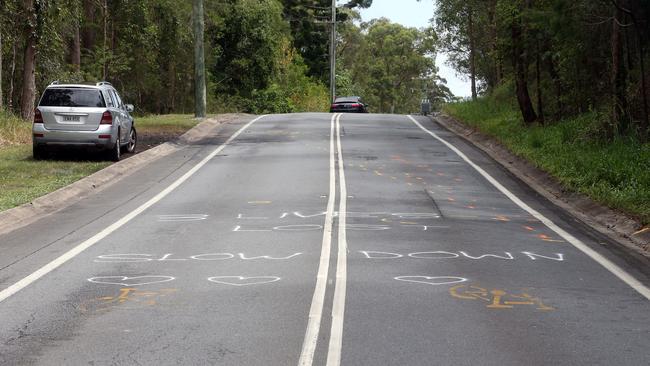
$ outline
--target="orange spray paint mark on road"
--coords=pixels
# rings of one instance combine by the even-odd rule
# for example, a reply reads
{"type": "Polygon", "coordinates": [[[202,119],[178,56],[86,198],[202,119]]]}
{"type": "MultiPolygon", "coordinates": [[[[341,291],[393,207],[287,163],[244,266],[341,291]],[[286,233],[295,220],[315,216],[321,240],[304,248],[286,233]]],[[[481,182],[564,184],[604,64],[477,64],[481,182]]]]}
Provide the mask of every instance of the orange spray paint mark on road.
{"type": "Polygon", "coordinates": [[[543,234],[540,234],[536,236],[542,240],[548,242],[565,242],[562,240],[557,240],[553,239],[547,235],[543,234]]]}
{"type": "Polygon", "coordinates": [[[85,301],[79,305],[80,310],[85,313],[109,311],[114,308],[118,308],[126,310],[135,309],[152,306],[157,304],[157,299],[170,295],[178,291],[177,289],[164,289],[157,291],[150,291],[133,288],[120,288],[119,293],[115,296],[105,296],[85,301]]]}
{"type": "Polygon", "coordinates": [[[517,306],[535,306],[537,310],[546,311],[551,311],[556,309],[544,304],[540,298],[531,295],[526,292],[518,294],[508,293],[506,290],[496,289],[489,290],[476,285],[457,285],[449,289],[449,292],[452,297],[465,300],[477,300],[489,303],[485,306],[490,309],[512,309],[517,306]]]}

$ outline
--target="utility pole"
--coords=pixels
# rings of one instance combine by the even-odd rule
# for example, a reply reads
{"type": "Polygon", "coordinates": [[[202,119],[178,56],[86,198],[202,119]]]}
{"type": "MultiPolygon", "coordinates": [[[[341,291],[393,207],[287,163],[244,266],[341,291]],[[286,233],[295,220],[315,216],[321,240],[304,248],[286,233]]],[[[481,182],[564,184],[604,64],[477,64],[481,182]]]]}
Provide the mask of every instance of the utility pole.
{"type": "Polygon", "coordinates": [[[195,80],[195,118],[205,118],[206,114],[206,79],[204,53],[204,19],[203,0],[193,0],[193,14],[194,46],[195,80]]]}
{"type": "Polygon", "coordinates": [[[332,17],[330,43],[330,97],[332,104],[336,97],[336,33],[336,0],[332,0],[332,17]]]}

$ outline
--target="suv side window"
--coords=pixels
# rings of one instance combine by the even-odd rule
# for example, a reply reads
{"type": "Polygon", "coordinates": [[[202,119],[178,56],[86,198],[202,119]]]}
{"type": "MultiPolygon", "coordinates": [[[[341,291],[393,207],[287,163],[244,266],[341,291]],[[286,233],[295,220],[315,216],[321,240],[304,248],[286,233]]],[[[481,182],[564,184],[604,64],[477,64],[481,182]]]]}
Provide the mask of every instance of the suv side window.
{"type": "Polygon", "coordinates": [[[117,108],[123,109],[123,105],[121,100],[119,96],[115,90],[109,89],[111,95],[115,101],[115,104],[117,108]]]}
{"type": "Polygon", "coordinates": [[[112,108],[116,106],[113,97],[109,91],[108,90],[104,90],[103,92],[106,102],[107,107],[112,108]]]}

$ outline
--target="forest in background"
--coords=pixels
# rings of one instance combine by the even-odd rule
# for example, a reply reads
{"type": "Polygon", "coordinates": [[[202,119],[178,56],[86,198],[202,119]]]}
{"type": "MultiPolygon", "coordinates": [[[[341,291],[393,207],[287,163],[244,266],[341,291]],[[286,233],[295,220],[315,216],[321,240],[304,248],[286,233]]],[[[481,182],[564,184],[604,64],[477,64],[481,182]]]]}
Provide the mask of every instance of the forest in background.
{"type": "Polygon", "coordinates": [[[648,62],[650,1],[634,0],[438,0],[434,20],[440,51],[448,53],[450,62],[458,71],[469,76],[472,92],[472,99],[443,106],[446,113],[496,140],[515,154],[548,173],[561,184],[565,192],[577,192],[637,219],[641,226],[650,223],[650,150],[648,112],[649,81],[648,62]]]}
{"type": "MultiPolygon", "coordinates": [[[[62,82],[94,82],[104,80],[112,82],[128,102],[134,104],[138,114],[193,113],[193,62],[192,1],[166,0],[2,0],[0,12],[0,108],[31,121],[35,103],[46,86],[55,80],[62,82]]],[[[277,113],[307,111],[327,111],[329,107],[329,41],[331,21],[331,0],[204,0],[205,16],[205,47],[209,112],[277,113]]],[[[340,58],[337,69],[338,95],[362,94],[374,106],[373,111],[416,111],[424,89],[432,89],[436,79],[433,59],[436,39],[432,29],[424,30],[410,29],[384,20],[363,24],[356,9],[371,6],[372,0],[352,0],[339,5],[337,19],[340,58]]]]}
{"type": "Polygon", "coordinates": [[[650,134],[649,112],[650,80],[648,60],[650,28],[650,1],[644,0],[438,0],[434,20],[441,51],[448,53],[451,64],[470,79],[473,99],[481,95],[494,99],[493,104],[501,103],[511,95],[525,125],[537,124],[542,125],[591,112],[598,118],[597,128],[593,133],[608,141],[619,136],[632,136],[647,142],[650,134]]]}

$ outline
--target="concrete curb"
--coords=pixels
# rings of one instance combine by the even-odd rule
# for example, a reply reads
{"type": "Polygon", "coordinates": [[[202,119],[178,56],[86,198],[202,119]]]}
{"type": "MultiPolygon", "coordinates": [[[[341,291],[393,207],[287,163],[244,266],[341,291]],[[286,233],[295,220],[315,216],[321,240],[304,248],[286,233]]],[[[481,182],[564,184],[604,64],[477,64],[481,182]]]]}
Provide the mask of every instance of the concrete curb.
{"type": "Polygon", "coordinates": [[[146,165],[181,149],[186,145],[200,140],[206,136],[213,134],[214,129],[220,125],[231,121],[243,115],[237,114],[227,114],[207,119],[191,129],[175,140],[167,142],[123,160],[57,190],[35,199],[33,201],[5,211],[0,212],[0,235],[7,233],[30,224],[46,216],[57,212],[93,194],[103,190],[135,172],[146,165]]]}
{"type": "Polygon", "coordinates": [[[650,258],[650,230],[643,231],[639,221],[629,216],[602,205],[579,193],[567,192],[558,181],[547,173],[536,167],[526,160],[515,155],[493,138],[483,134],[477,130],[467,126],[447,115],[441,114],[431,117],[433,121],[467,141],[484,152],[510,172],[528,185],[538,193],[579,220],[623,246],[637,253],[650,258]]]}

